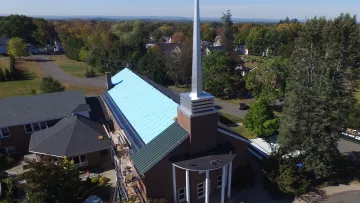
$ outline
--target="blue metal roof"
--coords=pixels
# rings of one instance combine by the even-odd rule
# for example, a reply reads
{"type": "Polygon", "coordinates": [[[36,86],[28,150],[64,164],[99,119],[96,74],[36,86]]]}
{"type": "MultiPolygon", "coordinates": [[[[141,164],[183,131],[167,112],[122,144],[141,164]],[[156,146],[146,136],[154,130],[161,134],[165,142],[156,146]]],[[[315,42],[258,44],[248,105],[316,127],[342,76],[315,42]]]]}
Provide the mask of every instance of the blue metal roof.
{"type": "Polygon", "coordinates": [[[168,127],[175,122],[174,119],[177,115],[177,108],[178,104],[166,96],[128,69],[126,68],[111,78],[115,86],[110,90],[108,92],[112,99],[141,138],[144,143],[147,144],[168,127]]]}

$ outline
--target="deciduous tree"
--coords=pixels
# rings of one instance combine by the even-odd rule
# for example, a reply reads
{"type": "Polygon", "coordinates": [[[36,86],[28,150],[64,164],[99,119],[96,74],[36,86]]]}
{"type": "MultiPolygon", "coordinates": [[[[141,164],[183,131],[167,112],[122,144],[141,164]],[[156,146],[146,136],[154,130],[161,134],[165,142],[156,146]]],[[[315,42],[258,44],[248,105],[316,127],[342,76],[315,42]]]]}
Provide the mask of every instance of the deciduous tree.
{"type": "Polygon", "coordinates": [[[11,55],[15,57],[19,57],[21,60],[21,57],[29,55],[28,54],[28,50],[26,46],[26,44],[22,39],[18,37],[14,37],[9,40],[8,48],[8,52],[10,56],[11,55]]]}

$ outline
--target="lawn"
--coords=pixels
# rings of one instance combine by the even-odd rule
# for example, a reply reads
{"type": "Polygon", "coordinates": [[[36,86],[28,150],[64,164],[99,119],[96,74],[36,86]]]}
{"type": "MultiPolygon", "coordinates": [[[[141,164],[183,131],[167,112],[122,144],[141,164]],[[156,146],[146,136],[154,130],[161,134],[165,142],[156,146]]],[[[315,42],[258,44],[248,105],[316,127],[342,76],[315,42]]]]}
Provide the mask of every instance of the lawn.
{"type": "MultiPolygon", "coordinates": [[[[21,80],[2,82],[0,82],[0,98],[12,97],[17,96],[31,95],[32,90],[35,90],[38,94],[40,93],[39,89],[41,81],[41,79],[44,75],[43,71],[39,63],[35,61],[27,60],[16,60],[16,68],[20,73],[21,80]]],[[[84,86],[80,86],[69,84],[63,84],[67,91],[72,90],[82,90],[85,95],[98,95],[106,90],[104,88],[93,88],[84,86]]],[[[2,57],[0,60],[1,62],[8,60],[8,59],[2,57]]]]}
{"type": "Polygon", "coordinates": [[[10,62],[10,58],[8,57],[0,57],[0,68],[9,68],[10,62]]]}
{"type": "Polygon", "coordinates": [[[220,121],[221,122],[226,125],[234,131],[241,135],[241,136],[251,139],[257,138],[257,135],[248,129],[243,125],[244,119],[239,118],[225,113],[221,113],[221,116],[219,117],[220,121]]]}
{"type": "MultiPolygon", "coordinates": [[[[86,64],[81,62],[79,62],[69,59],[65,56],[57,55],[58,56],[54,56],[50,57],[51,61],[52,59],[54,63],[61,68],[66,72],[71,75],[81,78],[84,78],[87,68],[86,64]]],[[[90,67],[90,66],[88,67],[89,69],[90,67]]]]}
{"type": "Polygon", "coordinates": [[[178,93],[182,93],[191,91],[190,87],[186,87],[185,85],[181,85],[177,87],[174,85],[172,86],[168,86],[168,88],[178,93]]]}

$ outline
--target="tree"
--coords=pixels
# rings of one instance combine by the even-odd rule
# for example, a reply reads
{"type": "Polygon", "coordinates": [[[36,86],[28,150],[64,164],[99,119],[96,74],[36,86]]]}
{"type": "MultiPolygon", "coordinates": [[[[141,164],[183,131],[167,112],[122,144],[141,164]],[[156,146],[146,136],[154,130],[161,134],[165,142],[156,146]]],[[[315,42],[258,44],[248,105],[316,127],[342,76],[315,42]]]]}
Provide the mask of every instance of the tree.
{"type": "Polygon", "coordinates": [[[342,129],[347,127],[348,116],[354,104],[355,100],[353,96],[355,80],[355,71],[359,69],[360,49],[360,34],[356,19],[348,14],[343,14],[331,21],[324,18],[315,18],[307,21],[300,32],[296,44],[295,49],[289,63],[289,78],[287,84],[285,107],[281,118],[279,136],[278,142],[280,146],[279,150],[283,154],[300,153],[301,161],[304,165],[307,171],[313,173],[316,179],[320,179],[328,177],[335,174],[337,167],[337,161],[340,156],[337,145],[342,129]]]}
{"type": "Polygon", "coordinates": [[[184,34],[180,32],[175,32],[172,36],[171,40],[173,44],[174,43],[181,43],[182,39],[183,41],[184,34]]]}
{"type": "Polygon", "coordinates": [[[12,78],[12,76],[8,68],[5,68],[5,77],[7,81],[10,81],[12,78]]]}
{"type": "Polygon", "coordinates": [[[27,160],[29,170],[20,175],[20,179],[25,180],[24,188],[27,195],[27,199],[33,200],[35,202],[56,202],[60,203],[77,202],[81,202],[82,196],[85,191],[83,184],[79,177],[80,173],[74,165],[73,161],[69,161],[65,157],[64,160],[56,163],[53,161],[43,162],[39,162],[27,160]]]}
{"type": "Polygon", "coordinates": [[[33,18],[22,15],[10,15],[8,16],[0,19],[0,36],[8,38],[11,38],[18,37],[29,43],[34,43],[35,41],[33,37],[33,33],[36,29],[36,25],[33,22],[33,18]]]}
{"type": "Polygon", "coordinates": [[[48,93],[61,92],[65,90],[65,88],[60,82],[49,76],[47,77],[43,77],[41,82],[40,87],[41,93],[48,93]]]}
{"type": "Polygon", "coordinates": [[[284,59],[280,57],[275,57],[267,60],[263,63],[259,65],[256,69],[248,73],[245,78],[246,82],[246,88],[251,92],[254,97],[258,98],[260,97],[267,100],[268,103],[274,102],[276,99],[283,100],[285,95],[286,82],[288,75],[288,60],[284,59]]]}
{"type": "Polygon", "coordinates": [[[10,67],[9,65],[10,69],[10,74],[12,75],[12,79],[15,79],[16,75],[16,71],[15,66],[16,61],[14,56],[10,55],[10,67]]]}
{"type": "Polygon", "coordinates": [[[155,82],[162,85],[166,85],[167,81],[167,76],[165,67],[166,67],[165,59],[164,58],[158,51],[153,48],[146,55],[142,57],[137,65],[136,70],[141,74],[148,77],[149,78],[155,82]]]}
{"type": "Polygon", "coordinates": [[[46,46],[53,43],[55,38],[57,37],[57,33],[56,33],[54,25],[51,23],[42,18],[35,18],[34,17],[33,22],[36,27],[37,28],[33,31],[32,35],[37,44],[41,45],[42,46],[46,46]]]}
{"type": "Polygon", "coordinates": [[[18,37],[14,37],[9,40],[8,47],[8,51],[9,55],[11,55],[15,57],[19,57],[21,60],[21,57],[29,55],[28,54],[28,50],[26,46],[26,44],[22,39],[18,37]]]}
{"type": "Polygon", "coordinates": [[[3,69],[4,68],[0,67],[0,82],[4,82],[6,79],[5,75],[3,71],[3,69]]]}
{"type": "Polygon", "coordinates": [[[234,69],[236,65],[236,62],[232,60],[231,56],[227,53],[222,51],[216,51],[205,57],[203,61],[203,77],[204,89],[212,94],[217,97],[231,97],[235,94],[234,83],[234,69]]]}
{"type": "Polygon", "coordinates": [[[278,130],[279,126],[279,118],[275,118],[275,117],[268,104],[264,99],[260,98],[252,105],[250,110],[246,116],[245,119],[244,125],[258,135],[266,137],[271,136],[278,130]]]}
{"type": "Polygon", "coordinates": [[[232,26],[233,26],[232,15],[230,10],[229,10],[225,13],[223,13],[221,20],[222,21],[224,30],[221,35],[223,39],[222,39],[226,48],[229,50],[227,51],[233,51],[233,46],[234,38],[232,26]]]}

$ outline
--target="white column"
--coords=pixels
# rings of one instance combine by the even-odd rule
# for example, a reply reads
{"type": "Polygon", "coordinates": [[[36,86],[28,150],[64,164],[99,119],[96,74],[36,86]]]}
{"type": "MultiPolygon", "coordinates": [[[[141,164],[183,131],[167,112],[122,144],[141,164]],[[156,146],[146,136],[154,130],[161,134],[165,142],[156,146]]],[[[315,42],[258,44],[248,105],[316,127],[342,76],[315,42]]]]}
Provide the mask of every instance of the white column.
{"type": "Polygon", "coordinates": [[[186,202],[189,203],[190,203],[190,190],[189,175],[189,170],[186,170],[186,202]]]}
{"type": "Polygon", "coordinates": [[[172,166],[172,170],[173,186],[173,193],[174,203],[177,203],[177,196],[176,181],[176,169],[175,165],[172,166]]]}
{"type": "Polygon", "coordinates": [[[228,170],[229,168],[228,173],[228,200],[232,199],[231,198],[231,190],[232,174],[232,162],[230,162],[228,166],[228,170]]]}
{"type": "Polygon", "coordinates": [[[225,185],[226,178],[225,180],[226,172],[226,167],[225,165],[222,169],[222,180],[221,195],[221,203],[225,203],[225,190],[226,184],[225,185]]]}
{"type": "Polygon", "coordinates": [[[205,186],[205,203],[209,203],[209,198],[210,190],[209,192],[210,188],[209,181],[210,181],[209,176],[209,171],[206,171],[206,175],[205,186]]]}

